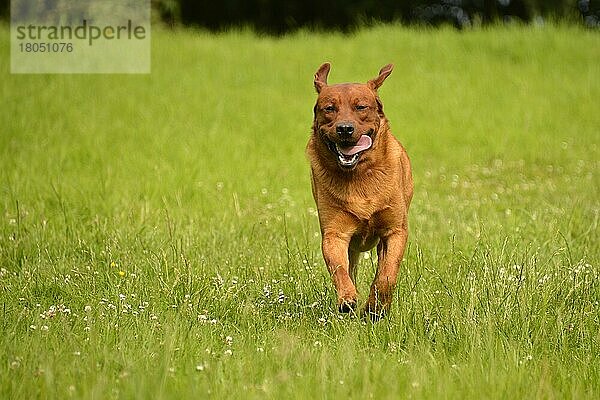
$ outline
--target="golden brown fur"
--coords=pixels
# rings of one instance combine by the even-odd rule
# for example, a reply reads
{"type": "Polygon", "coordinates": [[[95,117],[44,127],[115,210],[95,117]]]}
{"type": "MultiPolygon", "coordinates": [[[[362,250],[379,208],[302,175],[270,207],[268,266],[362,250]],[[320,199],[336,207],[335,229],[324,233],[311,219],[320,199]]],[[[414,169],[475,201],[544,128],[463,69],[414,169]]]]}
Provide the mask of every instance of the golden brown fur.
{"type": "Polygon", "coordinates": [[[340,311],[347,312],[355,308],[357,300],[356,271],[360,253],[377,246],[378,266],[364,311],[376,320],[389,310],[408,235],[408,211],[413,193],[413,184],[409,159],[404,149],[390,131],[377,90],[392,71],[393,65],[384,66],[378,76],[364,84],[346,84],[328,85],[326,80],[331,65],[324,63],[317,72],[314,81],[318,96],[314,111],[313,132],[308,143],[307,152],[311,165],[313,194],[318,210],[322,239],[322,252],[336,289],[340,311]],[[358,144],[369,141],[361,136],[369,136],[371,144],[370,148],[351,156],[344,156],[342,149],[357,149],[358,144]]]}

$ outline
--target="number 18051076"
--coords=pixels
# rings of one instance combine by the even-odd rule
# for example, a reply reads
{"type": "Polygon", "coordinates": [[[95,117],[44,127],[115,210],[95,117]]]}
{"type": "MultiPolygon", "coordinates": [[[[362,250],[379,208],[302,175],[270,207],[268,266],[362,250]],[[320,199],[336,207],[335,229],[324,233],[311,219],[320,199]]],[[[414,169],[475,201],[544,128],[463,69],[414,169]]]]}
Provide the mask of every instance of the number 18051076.
{"type": "Polygon", "coordinates": [[[52,43],[48,43],[42,42],[43,43],[33,42],[26,42],[22,43],[19,43],[19,48],[21,52],[30,53],[61,53],[66,52],[71,53],[74,49],[73,43],[57,42],[52,43]]]}

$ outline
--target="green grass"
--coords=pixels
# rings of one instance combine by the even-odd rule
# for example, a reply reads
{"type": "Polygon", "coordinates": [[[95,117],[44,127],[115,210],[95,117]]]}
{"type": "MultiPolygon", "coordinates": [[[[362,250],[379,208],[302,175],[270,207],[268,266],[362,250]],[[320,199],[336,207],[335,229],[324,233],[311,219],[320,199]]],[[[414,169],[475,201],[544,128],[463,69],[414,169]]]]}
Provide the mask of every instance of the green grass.
{"type": "MultiPolygon", "coordinates": [[[[599,275],[600,141],[600,36],[595,32],[563,26],[476,29],[462,33],[447,29],[431,31],[379,26],[350,36],[302,33],[280,39],[256,37],[246,31],[215,36],[198,32],[152,32],[152,75],[9,75],[9,57],[0,59],[0,299],[0,399],[206,398],[578,398],[600,398],[600,279],[599,275]],[[415,194],[410,214],[410,236],[392,314],[377,325],[336,312],[333,288],[321,259],[319,229],[310,192],[309,169],[304,153],[312,119],[314,71],[325,60],[333,62],[330,82],[367,81],[388,61],[396,68],[380,91],[394,133],[406,147],[413,163],[415,194]]],[[[374,270],[373,256],[362,261],[359,279],[360,300],[364,302],[374,270]]],[[[0,52],[9,54],[8,29],[0,29],[0,52]]]]}

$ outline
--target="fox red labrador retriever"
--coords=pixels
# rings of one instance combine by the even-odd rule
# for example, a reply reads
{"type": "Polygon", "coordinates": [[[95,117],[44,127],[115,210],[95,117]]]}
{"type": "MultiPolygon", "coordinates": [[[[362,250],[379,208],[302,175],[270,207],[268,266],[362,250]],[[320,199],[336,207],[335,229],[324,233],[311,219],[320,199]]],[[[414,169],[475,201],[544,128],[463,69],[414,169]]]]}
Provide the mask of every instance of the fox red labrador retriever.
{"type": "Polygon", "coordinates": [[[377,246],[378,265],[364,312],[376,321],[389,311],[397,280],[398,272],[407,241],[408,231],[408,211],[413,193],[413,183],[409,158],[403,147],[392,134],[377,91],[392,71],[393,65],[386,65],[380,71],[378,76],[365,83],[346,83],[330,85],[326,82],[331,64],[325,63],[317,71],[314,78],[314,85],[318,95],[315,107],[312,134],[308,143],[307,152],[311,164],[313,196],[317,205],[322,237],[322,250],[325,262],[333,280],[337,293],[337,304],[341,312],[348,312],[355,309],[357,302],[356,276],[360,253],[377,246]]]}

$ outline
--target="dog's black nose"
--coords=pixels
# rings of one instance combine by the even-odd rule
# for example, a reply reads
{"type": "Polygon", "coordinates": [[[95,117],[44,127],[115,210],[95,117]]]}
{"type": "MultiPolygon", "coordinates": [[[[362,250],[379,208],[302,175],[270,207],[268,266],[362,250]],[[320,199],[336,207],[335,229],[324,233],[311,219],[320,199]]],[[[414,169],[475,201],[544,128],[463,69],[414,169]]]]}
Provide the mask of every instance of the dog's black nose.
{"type": "Polygon", "coordinates": [[[354,127],[353,124],[349,123],[341,123],[336,126],[336,131],[339,136],[343,138],[346,138],[352,135],[354,131],[354,127]]]}

